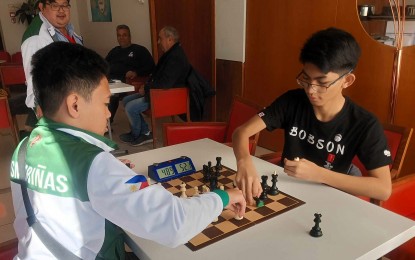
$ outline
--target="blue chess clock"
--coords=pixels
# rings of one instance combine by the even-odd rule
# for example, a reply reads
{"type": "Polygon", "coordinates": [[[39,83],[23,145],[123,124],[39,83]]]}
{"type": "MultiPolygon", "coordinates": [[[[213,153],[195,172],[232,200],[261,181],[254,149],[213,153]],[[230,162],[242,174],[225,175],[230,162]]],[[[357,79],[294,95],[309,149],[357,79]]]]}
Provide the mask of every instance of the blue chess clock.
{"type": "Polygon", "coordinates": [[[157,163],[151,164],[153,165],[148,166],[148,176],[157,182],[163,182],[167,181],[184,176],[194,173],[196,170],[192,161],[189,157],[185,156],[181,156],[181,157],[163,162],[157,163]]]}

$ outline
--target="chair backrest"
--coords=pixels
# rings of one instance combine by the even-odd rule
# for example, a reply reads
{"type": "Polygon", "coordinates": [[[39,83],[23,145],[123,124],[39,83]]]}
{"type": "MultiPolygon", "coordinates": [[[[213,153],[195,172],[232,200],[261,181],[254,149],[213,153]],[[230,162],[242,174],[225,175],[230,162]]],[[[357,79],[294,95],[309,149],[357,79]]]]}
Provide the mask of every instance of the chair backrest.
{"type": "MultiPolygon", "coordinates": [[[[235,129],[246,122],[264,108],[260,106],[239,96],[234,96],[233,102],[229,116],[228,122],[228,126],[227,131],[225,137],[225,142],[229,143],[232,142],[232,135],[235,129]]],[[[251,154],[255,154],[255,150],[259,137],[259,133],[258,133],[250,138],[250,148],[251,154]]]]}
{"type": "Polygon", "coordinates": [[[11,61],[11,57],[9,53],[6,51],[0,51],[0,60],[6,60],[4,61],[9,62],[11,61]]]}
{"type": "Polygon", "coordinates": [[[22,54],[21,52],[17,52],[13,54],[12,54],[11,58],[11,62],[15,63],[19,63],[21,64],[23,63],[22,54]]]}
{"type": "Polygon", "coordinates": [[[15,65],[4,65],[0,66],[0,71],[2,83],[5,89],[9,92],[9,87],[13,85],[21,85],[25,84],[26,80],[24,72],[23,65],[19,65],[13,64],[15,65]]]}
{"type": "Polygon", "coordinates": [[[4,90],[0,89],[0,128],[9,128],[13,137],[13,139],[16,145],[18,144],[18,138],[17,129],[15,125],[14,121],[11,115],[7,94],[4,90]]]}
{"type": "Polygon", "coordinates": [[[164,146],[167,146],[187,142],[205,138],[208,138],[218,142],[223,143],[227,127],[227,123],[223,122],[188,122],[184,123],[163,123],[163,142],[164,146]]]}
{"type": "Polygon", "coordinates": [[[186,114],[186,121],[190,122],[189,99],[189,90],[185,86],[180,88],[160,89],[150,89],[150,103],[151,117],[153,136],[153,147],[156,148],[156,138],[157,140],[156,131],[156,124],[155,119],[158,118],[177,115],[186,114]]]}
{"type": "MultiPolygon", "coordinates": [[[[413,129],[410,127],[406,127],[385,123],[383,126],[385,135],[387,139],[391,154],[392,163],[390,166],[391,174],[391,178],[395,179],[399,177],[400,173],[409,144],[412,135],[413,129]]],[[[368,176],[365,168],[358,158],[357,159],[357,155],[353,160],[353,164],[355,164],[361,171],[363,176],[368,176]]]]}

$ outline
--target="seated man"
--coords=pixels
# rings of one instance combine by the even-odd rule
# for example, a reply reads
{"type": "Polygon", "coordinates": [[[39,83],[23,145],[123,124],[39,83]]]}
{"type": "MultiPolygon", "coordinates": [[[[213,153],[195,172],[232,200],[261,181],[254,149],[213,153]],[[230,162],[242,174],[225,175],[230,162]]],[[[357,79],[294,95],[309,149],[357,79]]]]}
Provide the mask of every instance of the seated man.
{"type": "Polygon", "coordinates": [[[329,28],[318,32],[311,36],[301,50],[300,58],[303,68],[296,80],[301,89],[291,90],[279,97],[270,105],[243,125],[236,129],[233,135],[233,147],[237,162],[237,175],[236,180],[238,187],[242,188],[245,197],[249,203],[253,204],[253,197],[258,197],[262,191],[259,178],[248,151],[248,137],[266,128],[269,130],[284,129],[285,135],[285,140],[281,163],[287,175],[310,181],[323,183],[354,195],[359,195],[381,200],[385,200],[391,195],[391,179],[389,169],[391,158],[386,138],[381,125],[375,116],[353,102],[342,94],[343,89],[351,86],[355,79],[353,72],[357,64],[360,54],[360,48],[351,34],[335,28],[329,28]],[[369,172],[369,177],[351,176],[350,172],[352,160],[356,154],[369,172]]]}
{"type": "MultiPolygon", "coordinates": [[[[131,36],[129,27],[126,25],[118,25],[116,29],[117,39],[119,46],[113,48],[108,54],[105,59],[110,65],[110,79],[115,80],[119,80],[125,83],[127,79],[131,79],[140,76],[149,76],[153,71],[155,66],[154,61],[150,53],[145,47],[131,43],[131,36]]],[[[119,98],[127,95],[125,94],[115,94],[111,97],[109,107],[111,114],[110,122],[112,123],[119,105],[119,98]]]]}
{"type": "Polygon", "coordinates": [[[190,69],[190,65],[179,41],[179,34],[175,28],[168,26],[160,30],[159,34],[158,43],[161,49],[164,53],[160,58],[152,75],[147,83],[141,88],[139,93],[127,96],[123,100],[124,106],[131,125],[131,132],[120,135],[120,140],[133,146],[138,146],[147,143],[152,142],[152,134],[149,129],[148,125],[145,121],[141,113],[145,111],[149,108],[149,90],[152,88],[164,88],[181,87],[187,84],[186,81],[190,69]]]}
{"type": "Polygon", "coordinates": [[[106,75],[108,71],[107,63],[96,53],[80,45],[57,42],[51,44],[37,52],[33,57],[33,83],[36,102],[44,114],[29,137],[20,143],[12,158],[10,175],[12,193],[16,219],[14,225],[19,242],[17,259],[77,259],[73,257],[64,257],[73,255],[81,259],[124,259],[124,229],[136,235],[170,247],[174,247],[184,243],[200,232],[216,218],[225,207],[235,211],[240,217],[244,215],[246,203],[241,192],[235,189],[225,191],[217,190],[187,199],[176,197],[160,185],[149,185],[144,175],[138,175],[110,153],[117,145],[104,137],[110,113],[107,106],[111,95],[106,75]],[[62,248],[50,246],[53,241],[62,248]]]}

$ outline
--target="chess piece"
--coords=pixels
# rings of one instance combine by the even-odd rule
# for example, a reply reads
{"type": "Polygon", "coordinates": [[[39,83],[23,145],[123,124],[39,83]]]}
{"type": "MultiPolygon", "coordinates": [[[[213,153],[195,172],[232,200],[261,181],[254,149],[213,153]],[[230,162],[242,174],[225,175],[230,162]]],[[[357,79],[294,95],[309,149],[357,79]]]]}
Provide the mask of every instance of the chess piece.
{"type": "Polygon", "coordinates": [[[314,216],[315,216],[314,220],[315,224],[311,230],[309,232],[311,236],[316,237],[321,237],[323,234],[319,225],[319,224],[321,221],[321,214],[315,213],[314,216]]]}
{"type": "Polygon", "coordinates": [[[213,219],[212,222],[217,222],[218,221],[218,217],[217,217],[213,219]]]}
{"type": "Polygon", "coordinates": [[[301,159],[299,157],[295,157],[294,160],[295,161],[299,161],[301,159]]]}
{"type": "Polygon", "coordinates": [[[243,216],[235,215],[234,219],[237,220],[242,220],[244,217],[243,216]]]}
{"type": "Polygon", "coordinates": [[[220,169],[221,171],[223,167],[222,166],[221,162],[222,158],[220,157],[216,157],[216,161],[217,161],[216,165],[216,169],[220,171],[220,169]]]}
{"type": "Polygon", "coordinates": [[[206,182],[209,180],[208,175],[209,177],[209,172],[208,165],[203,165],[203,169],[202,172],[203,176],[203,180],[206,182]]]}
{"type": "Polygon", "coordinates": [[[263,207],[265,205],[263,201],[264,200],[262,200],[259,198],[254,198],[256,202],[256,207],[263,207]]]}
{"type": "Polygon", "coordinates": [[[180,198],[187,198],[186,191],[186,185],[183,181],[181,185],[180,183],[180,187],[182,187],[180,189],[181,193],[180,198]]]}
{"type": "Polygon", "coordinates": [[[272,187],[268,190],[268,194],[271,195],[277,195],[279,192],[278,187],[277,189],[276,183],[278,182],[277,177],[278,179],[278,175],[275,170],[274,174],[270,175],[272,176],[272,187]]]}
{"type": "Polygon", "coordinates": [[[215,176],[211,176],[210,181],[210,190],[214,190],[218,188],[217,185],[217,177],[215,176]]]}
{"type": "Polygon", "coordinates": [[[193,196],[195,197],[199,197],[200,195],[199,191],[198,186],[195,186],[194,188],[194,192],[193,196]]]}
{"type": "Polygon", "coordinates": [[[202,188],[202,193],[206,193],[210,191],[208,187],[205,185],[203,185],[202,188]]]}
{"type": "Polygon", "coordinates": [[[221,190],[225,190],[225,189],[224,185],[220,185],[219,189],[221,190]]]}
{"type": "Polygon", "coordinates": [[[268,176],[264,175],[262,176],[261,177],[262,181],[261,183],[262,191],[263,189],[262,193],[261,193],[259,198],[264,201],[264,200],[268,198],[267,195],[267,191],[269,190],[269,186],[267,184],[268,176]]]}

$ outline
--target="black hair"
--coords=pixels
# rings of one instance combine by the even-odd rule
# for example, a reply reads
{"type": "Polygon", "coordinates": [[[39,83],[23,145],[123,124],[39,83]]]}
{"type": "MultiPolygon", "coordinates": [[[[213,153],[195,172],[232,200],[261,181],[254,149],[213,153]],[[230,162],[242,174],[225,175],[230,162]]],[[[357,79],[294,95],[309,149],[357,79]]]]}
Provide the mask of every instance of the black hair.
{"type": "Polygon", "coordinates": [[[91,99],[92,93],[98,86],[101,80],[108,75],[109,67],[106,61],[98,54],[92,50],[86,48],[81,45],[64,42],[54,42],[35,53],[32,58],[32,76],[35,99],[36,104],[40,106],[44,115],[48,117],[53,116],[58,110],[64,100],[69,94],[74,92],[79,94],[88,101],[91,99]]]}
{"type": "MultiPolygon", "coordinates": [[[[36,4],[42,3],[44,5],[47,3],[52,3],[57,1],[53,0],[38,0],[36,4]]],[[[67,0],[68,4],[70,4],[70,0],[67,0]]]]}
{"type": "Polygon", "coordinates": [[[122,25],[118,25],[116,28],[116,31],[123,29],[128,31],[129,35],[131,35],[129,26],[128,26],[124,24],[120,24],[122,25]]]}
{"type": "Polygon", "coordinates": [[[361,51],[359,45],[351,34],[343,30],[331,27],[314,33],[306,42],[303,47],[300,54],[300,61],[302,64],[309,63],[313,64],[319,68],[322,72],[326,74],[330,72],[341,73],[345,73],[354,69],[355,69],[359,59],[361,51]]]}

